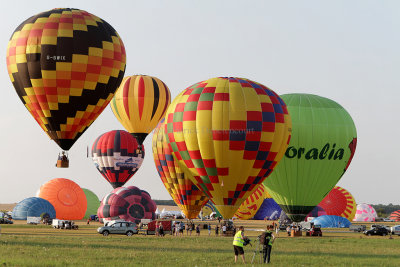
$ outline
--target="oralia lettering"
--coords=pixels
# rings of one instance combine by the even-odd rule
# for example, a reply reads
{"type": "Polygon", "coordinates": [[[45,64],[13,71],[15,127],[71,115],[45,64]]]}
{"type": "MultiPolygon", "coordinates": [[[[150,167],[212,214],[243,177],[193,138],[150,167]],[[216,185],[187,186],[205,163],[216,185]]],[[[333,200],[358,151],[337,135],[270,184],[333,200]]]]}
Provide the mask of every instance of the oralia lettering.
{"type": "Polygon", "coordinates": [[[321,160],[326,159],[331,160],[331,159],[335,160],[339,160],[343,159],[344,153],[344,149],[342,148],[336,149],[336,145],[335,142],[332,146],[328,143],[326,143],[323,147],[322,149],[314,148],[307,150],[304,147],[296,148],[293,146],[288,147],[284,155],[288,158],[293,158],[297,157],[299,159],[303,157],[303,155],[306,160],[312,159],[316,160],[319,159],[321,160]]]}

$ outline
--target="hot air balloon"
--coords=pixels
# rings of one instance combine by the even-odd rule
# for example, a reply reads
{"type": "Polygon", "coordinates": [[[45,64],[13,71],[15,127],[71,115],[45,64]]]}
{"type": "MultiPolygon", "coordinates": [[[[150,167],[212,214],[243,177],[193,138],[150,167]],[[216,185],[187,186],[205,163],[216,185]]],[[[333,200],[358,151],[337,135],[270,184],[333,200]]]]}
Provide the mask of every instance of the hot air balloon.
{"type": "Polygon", "coordinates": [[[258,210],[253,219],[258,220],[265,220],[263,219],[272,220],[278,220],[282,210],[279,206],[273,199],[274,198],[268,197],[270,198],[265,198],[261,206],[258,210]]]}
{"type": "Polygon", "coordinates": [[[145,151],[144,149],[140,149],[136,139],[127,132],[122,130],[113,130],[98,137],[93,144],[92,149],[92,158],[97,169],[110,184],[115,188],[122,186],[137,172],[143,162],[145,151]]]}
{"type": "Polygon", "coordinates": [[[92,215],[96,215],[97,213],[97,211],[100,205],[100,201],[96,194],[92,192],[92,191],[88,189],[82,188],[87,200],[87,208],[86,212],[84,216],[85,219],[89,218],[92,215]]]}
{"type": "Polygon", "coordinates": [[[157,207],[155,203],[147,192],[138,188],[134,186],[127,187],[120,187],[115,189],[109,194],[105,196],[101,202],[100,206],[97,213],[99,219],[121,219],[132,222],[140,223],[141,219],[155,219],[155,212],[157,207]]]}
{"type": "Polygon", "coordinates": [[[202,211],[203,216],[210,216],[214,215],[215,218],[217,218],[221,216],[221,215],[217,209],[215,208],[214,204],[210,201],[209,201],[203,206],[202,211]]]}
{"type": "Polygon", "coordinates": [[[320,202],[319,206],[320,206],[326,211],[327,215],[333,215],[340,216],[346,218],[350,221],[352,221],[355,215],[356,209],[356,203],[353,196],[348,191],[343,188],[339,186],[335,186],[324,199],[320,202]]]}
{"type": "Polygon", "coordinates": [[[313,208],[318,205],[339,180],[347,169],[354,155],[357,141],[356,130],[353,120],[344,108],[337,103],[329,99],[315,95],[305,94],[290,94],[281,96],[287,105],[292,121],[292,137],[283,159],[264,184],[267,190],[275,200],[292,220],[297,222],[302,221],[313,208]]]}
{"type": "Polygon", "coordinates": [[[157,127],[153,135],[152,145],[154,160],[159,175],[165,187],[175,202],[188,219],[193,219],[197,217],[203,207],[209,200],[202,191],[199,190],[196,186],[179,167],[178,163],[174,158],[171,150],[166,142],[164,133],[162,129],[164,122],[163,118],[157,127]]]}
{"type": "Polygon", "coordinates": [[[305,217],[305,221],[306,221],[310,220],[307,218],[312,217],[319,217],[324,215],[328,215],[327,213],[321,206],[317,205],[318,206],[315,206],[313,210],[307,214],[306,219],[305,217]]]}
{"type": "Polygon", "coordinates": [[[346,228],[350,227],[351,223],[348,219],[339,216],[331,215],[323,215],[312,220],[312,221],[314,224],[315,225],[320,225],[320,227],[325,228],[346,228]]]}
{"type": "Polygon", "coordinates": [[[126,58],[124,46],[116,31],[105,21],[83,10],[66,8],[61,8],[44,12],[31,17],[18,26],[12,35],[7,48],[7,63],[8,73],[18,95],[25,106],[37,122],[50,138],[56,142],[63,150],[69,150],[76,141],[100,114],[111,100],[124,75],[126,58]]]}
{"type": "Polygon", "coordinates": [[[48,215],[50,219],[52,219],[56,218],[56,212],[52,204],[48,201],[44,199],[37,197],[31,197],[23,200],[16,205],[13,210],[12,214],[12,218],[16,220],[27,220],[27,217],[39,217],[43,214],[47,214],[48,215]]]}
{"type": "Polygon", "coordinates": [[[377,214],[374,208],[370,205],[364,203],[362,204],[358,204],[357,207],[355,216],[353,220],[353,221],[372,222],[376,220],[377,214]]]}
{"type": "Polygon", "coordinates": [[[111,107],[114,114],[127,131],[133,135],[138,141],[141,146],[146,137],[157,125],[164,116],[167,108],[170,103],[170,91],[163,81],[155,77],[143,75],[132,75],[134,76],[125,77],[122,82],[111,103],[111,107]]]}
{"type": "Polygon", "coordinates": [[[79,185],[72,181],[68,179],[62,178],[57,178],[49,181],[41,186],[39,193],[39,197],[45,199],[51,203],[54,207],[57,215],[57,219],[68,220],[79,220],[83,219],[87,209],[87,200],[84,192],[79,185]]]}
{"type": "Polygon", "coordinates": [[[265,194],[266,192],[265,188],[261,183],[256,190],[240,205],[239,209],[235,212],[234,216],[238,218],[239,219],[246,220],[250,219],[254,216],[261,206],[265,198],[265,194]]]}
{"type": "Polygon", "coordinates": [[[183,169],[191,174],[190,179],[210,198],[224,218],[231,218],[239,207],[255,189],[272,171],[283,156],[290,138],[290,131],[291,123],[285,104],[277,94],[263,85],[247,79],[230,77],[220,77],[211,79],[194,84],[178,95],[168,109],[166,115],[165,131],[167,140],[173,151],[176,158],[183,169]]]}
{"type": "Polygon", "coordinates": [[[389,219],[393,220],[397,222],[400,221],[400,210],[399,210],[392,212],[389,217],[389,219]]]}

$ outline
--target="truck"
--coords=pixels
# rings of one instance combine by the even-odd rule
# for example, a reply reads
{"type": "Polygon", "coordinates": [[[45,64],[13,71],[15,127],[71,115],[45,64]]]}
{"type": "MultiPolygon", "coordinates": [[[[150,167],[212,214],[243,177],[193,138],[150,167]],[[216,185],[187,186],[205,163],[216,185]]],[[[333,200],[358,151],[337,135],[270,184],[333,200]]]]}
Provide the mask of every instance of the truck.
{"type": "Polygon", "coordinates": [[[362,225],[352,224],[351,226],[350,224],[349,231],[360,232],[364,232],[366,229],[366,225],[362,225]]]}
{"type": "Polygon", "coordinates": [[[147,229],[145,233],[147,235],[154,235],[155,233],[156,223],[157,223],[161,222],[163,227],[164,234],[171,234],[172,236],[172,222],[171,220],[159,221],[154,220],[154,221],[149,222],[147,225],[147,229]]]}

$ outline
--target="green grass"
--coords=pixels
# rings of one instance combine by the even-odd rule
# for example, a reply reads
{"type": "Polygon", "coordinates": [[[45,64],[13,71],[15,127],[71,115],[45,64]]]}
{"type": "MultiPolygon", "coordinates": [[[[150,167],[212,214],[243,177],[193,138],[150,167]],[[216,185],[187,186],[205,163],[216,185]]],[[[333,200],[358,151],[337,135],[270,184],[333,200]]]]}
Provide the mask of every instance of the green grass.
{"type": "MultiPolygon", "coordinates": [[[[80,230],[59,230],[53,229],[49,226],[2,225],[2,233],[0,237],[0,266],[228,266],[233,265],[233,258],[232,237],[208,237],[204,229],[200,237],[191,236],[177,237],[168,236],[161,238],[151,236],[135,235],[131,237],[119,235],[112,235],[104,237],[96,233],[97,225],[80,225],[80,230]]],[[[387,237],[366,237],[361,234],[357,234],[346,232],[337,233],[325,232],[323,238],[313,237],[287,238],[282,231],[279,237],[273,246],[271,266],[400,266],[400,237],[394,236],[392,240],[387,237]]],[[[246,246],[245,251],[246,259],[249,264],[255,247],[246,246]]],[[[253,241],[258,232],[248,232],[253,241]]]]}

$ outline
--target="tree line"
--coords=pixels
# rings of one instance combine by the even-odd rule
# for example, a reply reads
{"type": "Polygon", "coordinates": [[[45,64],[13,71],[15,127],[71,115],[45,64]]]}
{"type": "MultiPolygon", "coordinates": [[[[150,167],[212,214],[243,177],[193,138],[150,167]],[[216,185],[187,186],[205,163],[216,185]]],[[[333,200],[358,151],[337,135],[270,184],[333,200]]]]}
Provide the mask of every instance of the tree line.
{"type": "Polygon", "coordinates": [[[378,217],[382,217],[384,218],[390,216],[390,214],[394,211],[400,210],[400,205],[394,205],[391,203],[387,205],[381,204],[371,204],[372,207],[376,210],[378,217]]]}

